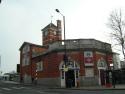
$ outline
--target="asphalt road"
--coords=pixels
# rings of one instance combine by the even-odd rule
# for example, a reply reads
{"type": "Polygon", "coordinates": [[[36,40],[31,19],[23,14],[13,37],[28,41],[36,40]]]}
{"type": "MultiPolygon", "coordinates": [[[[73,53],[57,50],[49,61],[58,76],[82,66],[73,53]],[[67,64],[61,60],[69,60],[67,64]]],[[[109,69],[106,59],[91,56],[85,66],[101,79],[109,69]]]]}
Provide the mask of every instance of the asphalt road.
{"type": "Polygon", "coordinates": [[[79,90],[65,89],[51,89],[39,87],[31,86],[27,86],[13,83],[1,82],[0,83],[0,94],[125,94],[125,90],[79,90]]]}

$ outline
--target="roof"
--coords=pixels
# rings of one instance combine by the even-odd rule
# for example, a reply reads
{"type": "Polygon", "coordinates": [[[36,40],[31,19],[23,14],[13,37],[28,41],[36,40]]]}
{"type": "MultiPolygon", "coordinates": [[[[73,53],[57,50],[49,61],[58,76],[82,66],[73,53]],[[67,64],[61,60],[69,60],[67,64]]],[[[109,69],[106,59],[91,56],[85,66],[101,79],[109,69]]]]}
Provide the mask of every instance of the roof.
{"type": "MultiPolygon", "coordinates": [[[[67,39],[65,40],[67,47],[67,51],[72,50],[76,51],[77,50],[82,49],[86,50],[91,49],[95,49],[102,52],[103,51],[108,52],[112,54],[111,44],[104,42],[94,39],[67,39]],[[88,41],[90,41],[89,43],[88,45],[88,41]]],[[[44,52],[39,54],[39,56],[40,56],[56,51],[56,52],[60,51],[64,51],[65,49],[64,45],[61,43],[65,41],[64,40],[60,40],[58,41],[57,41],[53,43],[50,45],[49,44],[49,48],[44,52]]],[[[35,57],[37,57],[36,55],[35,57]]]]}
{"type": "Polygon", "coordinates": [[[24,45],[28,44],[29,45],[36,46],[42,48],[47,48],[44,46],[35,44],[28,42],[24,42],[19,49],[20,51],[24,46],[24,45]]]}
{"type": "Polygon", "coordinates": [[[57,28],[57,26],[52,23],[49,24],[40,31],[45,31],[49,28],[52,27],[53,28],[57,28]]]}

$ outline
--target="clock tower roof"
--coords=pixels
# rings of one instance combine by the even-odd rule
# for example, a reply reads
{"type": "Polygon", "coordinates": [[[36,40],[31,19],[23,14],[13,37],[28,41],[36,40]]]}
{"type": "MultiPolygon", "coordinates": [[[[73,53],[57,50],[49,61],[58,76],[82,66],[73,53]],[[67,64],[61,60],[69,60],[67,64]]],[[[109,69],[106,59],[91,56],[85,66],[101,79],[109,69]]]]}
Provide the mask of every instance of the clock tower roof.
{"type": "Polygon", "coordinates": [[[49,28],[52,28],[57,29],[57,26],[52,23],[49,24],[40,31],[46,32],[44,31],[48,31],[49,28]]]}

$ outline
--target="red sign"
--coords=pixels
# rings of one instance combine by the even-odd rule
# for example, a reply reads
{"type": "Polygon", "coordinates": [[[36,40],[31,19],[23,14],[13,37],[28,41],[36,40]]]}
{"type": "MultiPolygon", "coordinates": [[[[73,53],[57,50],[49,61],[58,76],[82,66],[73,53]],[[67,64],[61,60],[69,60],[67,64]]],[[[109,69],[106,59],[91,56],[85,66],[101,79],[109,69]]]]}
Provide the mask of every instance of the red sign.
{"type": "Polygon", "coordinates": [[[91,51],[85,51],[84,54],[84,60],[85,64],[88,64],[93,63],[93,52],[91,51]]]}
{"type": "Polygon", "coordinates": [[[111,55],[109,56],[108,57],[108,62],[112,62],[113,60],[111,55]]]}
{"type": "Polygon", "coordinates": [[[85,57],[84,60],[85,58],[85,63],[92,63],[93,62],[93,58],[91,57],[85,57]]]}

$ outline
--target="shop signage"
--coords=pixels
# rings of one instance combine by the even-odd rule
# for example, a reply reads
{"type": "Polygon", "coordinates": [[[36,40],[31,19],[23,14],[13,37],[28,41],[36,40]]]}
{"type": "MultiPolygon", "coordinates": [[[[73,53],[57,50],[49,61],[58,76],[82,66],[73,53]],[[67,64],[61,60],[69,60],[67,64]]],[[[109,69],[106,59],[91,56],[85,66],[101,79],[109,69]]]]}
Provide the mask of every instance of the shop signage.
{"type": "Polygon", "coordinates": [[[91,51],[84,51],[84,62],[86,66],[92,66],[93,64],[93,52],[91,51]]]}

